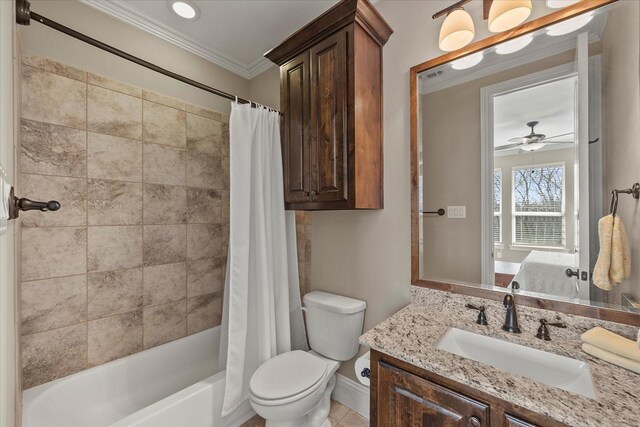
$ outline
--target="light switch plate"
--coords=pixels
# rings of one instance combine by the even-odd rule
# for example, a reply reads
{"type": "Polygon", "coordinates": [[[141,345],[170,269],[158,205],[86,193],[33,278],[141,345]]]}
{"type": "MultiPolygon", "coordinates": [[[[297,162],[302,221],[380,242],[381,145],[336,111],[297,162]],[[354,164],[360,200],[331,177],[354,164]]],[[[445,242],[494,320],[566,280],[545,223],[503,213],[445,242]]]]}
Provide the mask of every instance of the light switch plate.
{"type": "Polygon", "coordinates": [[[464,206],[448,206],[447,209],[448,218],[456,218],[454,219],[466,218],[466,206],[462,205],[464,206]]]}

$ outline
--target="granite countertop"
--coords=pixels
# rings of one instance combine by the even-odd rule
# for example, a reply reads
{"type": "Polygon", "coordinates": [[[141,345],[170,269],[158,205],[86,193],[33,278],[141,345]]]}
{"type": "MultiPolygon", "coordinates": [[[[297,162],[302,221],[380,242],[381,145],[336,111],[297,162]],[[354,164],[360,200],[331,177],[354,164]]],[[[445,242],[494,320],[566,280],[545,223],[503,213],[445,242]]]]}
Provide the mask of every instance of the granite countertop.
{"type": "Polygon", "coordinates": [[[502,331],[501,326],[504,319],[504,308],[498,302],[422,288],[412,287],[412,303],[401,310],[360,337],[361,344],[447,378],[566,424],[574,426],[640,426],[640,375],[608,363],[584,353],[581,349],[580,335],[594,326],[600,326],[634,340],[638,328],[631,326],[526,307],[517,307],[522,334],[512,334],[502,331]],[[595,400],[551,386],[437,349],[436,344],[450,326],[588,362],[590,367],[597,396],[595,400]],[[552,341],[544,341],[534,337],[539,325],[538,319],[543,318],[552,321],[564,321],[568,329],[550,328],[552,341]],[[480,326],[475,323],[477,312],[464,307],[465,303],[485,305],[489,326],[480,326]]]}

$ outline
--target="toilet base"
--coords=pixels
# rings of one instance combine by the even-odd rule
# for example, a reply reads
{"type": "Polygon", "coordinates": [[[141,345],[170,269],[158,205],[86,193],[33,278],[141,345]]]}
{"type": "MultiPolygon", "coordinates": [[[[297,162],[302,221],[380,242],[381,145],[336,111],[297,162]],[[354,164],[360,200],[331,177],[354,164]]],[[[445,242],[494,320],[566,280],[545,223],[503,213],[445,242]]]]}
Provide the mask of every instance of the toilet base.
{"type": "Polygon", "coordinates": [[[292,420],[284,420],[276,421],[267,419],[265,427],[331,427],[331,423],[328,417],[329,415],[331,403],[331,395],[336,383],[336,376],[334,374],[327,384],[323,395],[319,403],[308,413],[302,417],[292,420]]]}

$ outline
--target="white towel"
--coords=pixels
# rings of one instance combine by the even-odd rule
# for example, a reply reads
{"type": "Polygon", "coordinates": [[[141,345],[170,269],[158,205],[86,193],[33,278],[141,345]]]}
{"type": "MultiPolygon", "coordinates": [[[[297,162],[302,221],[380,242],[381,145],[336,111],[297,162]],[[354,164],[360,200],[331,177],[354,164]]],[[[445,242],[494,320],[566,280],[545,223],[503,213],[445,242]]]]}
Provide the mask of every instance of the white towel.
{"type": "Polygon", "coordinates": [[[593,281],[595,285],[604,290],[611,290],[618,284],[630,276],[631,268],[631,255],[629,242],[625,228],[620,216],[607,215],[600,219],[598,223],[598,227],[600,246],[600,251],[594,268],[593,277],[593,281]]]}

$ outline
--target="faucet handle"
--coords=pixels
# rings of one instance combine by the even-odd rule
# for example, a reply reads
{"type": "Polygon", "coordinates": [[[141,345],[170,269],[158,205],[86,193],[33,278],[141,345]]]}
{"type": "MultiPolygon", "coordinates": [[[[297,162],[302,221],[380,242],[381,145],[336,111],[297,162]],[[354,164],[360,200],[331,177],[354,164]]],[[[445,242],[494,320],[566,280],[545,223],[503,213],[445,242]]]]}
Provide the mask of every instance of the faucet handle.
{"type": "Polygon", "coordinates": [[[566,324],[559,322],[550,323],[545,319],[539,319],[540,323],[540,326],[535,337],[539,339],[542,339],[547,341],[551,340],[548,328],[548,326],[552,326],[562,328],[567,328],[566,324]]]}
{"type": "Polygon", "coordinates": [[[478,306],[480,307],[470,304],[466,304],[465,307],[471,309],[477,310],[479,312],[478,315],[476,322],[477,324],[486,326],[487,325],[488,325],[486,316],[485,311],[485,306],[478,306]]]}

